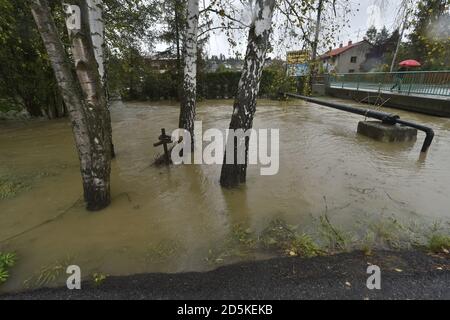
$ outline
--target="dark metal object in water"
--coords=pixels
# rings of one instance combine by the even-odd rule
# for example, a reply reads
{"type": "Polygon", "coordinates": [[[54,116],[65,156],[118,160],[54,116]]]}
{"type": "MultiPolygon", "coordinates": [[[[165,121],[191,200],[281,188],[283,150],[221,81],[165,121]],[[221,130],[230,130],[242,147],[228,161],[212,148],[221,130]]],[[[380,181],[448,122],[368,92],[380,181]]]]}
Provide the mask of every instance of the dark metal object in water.
{"type": "Polygon", "coordinates": [[[161,129],[161,134],[158,139],[159,139],[159,142],[155,143],[154,142],[154,147],[157,147],[163,145],[164,150],[164,154],[165,160],[166,165],[170,165],[170,161],[171,162],[169,153],[168,144],[174,143],[173,142],[170,136],[166,135],[165,127],[161,129]]]}
{"type": "Polygon", "coordinates": [[[421,151],[423,153],[427,152],[433,140],[434,136],[434,132],[432,128],[417,124],[409,121],[401,120],[399,115],[392,114],[373,110],[358,108],[336,103],[291,93],[284,93],[284,96],[292,97],[313,103],[352,113],[361,115],[366,117],[380,120],[384,123],[392,125],[398,124],[414,128],[418,130],[423,131],[426,135],[421,151]]]}

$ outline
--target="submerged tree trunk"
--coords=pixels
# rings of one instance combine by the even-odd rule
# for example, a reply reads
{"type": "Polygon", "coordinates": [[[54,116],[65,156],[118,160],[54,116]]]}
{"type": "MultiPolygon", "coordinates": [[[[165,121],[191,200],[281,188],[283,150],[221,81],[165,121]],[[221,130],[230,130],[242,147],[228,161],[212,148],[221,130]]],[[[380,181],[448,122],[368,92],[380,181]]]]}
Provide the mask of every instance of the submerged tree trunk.
{"type": "MultiPolygon", "coordinates": [[[[275,3],[275,0],[256,0],[253,14],[254,20],[251,26],[248,37],[248,42],[244,66],[239,83],[229,130],[234,130],[241,129],[245,132],[252,128],[253,120],[256,110],[256,102],[262,73],[269,45],[269,40],[272,27],[272,20],[275,3]]],[[[234,163],[227,163],[227,154],[225,153],[221,174],[220,182],[223,187],[234,187],[246,181],[246,176],[248,157],[249,138],[244,138],[246,141],[239,141],[233,138],[234,141],[230,141],[226,144],[232,146],[234,150],[234,163]],[[245,142],[245,164],[239,164],[237,155],[238,149],[238,145],[245,142]]]]}
{"type": "Polygon", "coordinates": [[[32,118],[33,117],[41,117],[44,115],[42,111],[41,106],[37,103],[33,97],[26,94],[25,93],[25,98],[24,96],[23,101],[25,108],[32,118]]]}
{"type": "MultiPolygon", "coordinates": [[[[80,23],[76,32],[72,32],[74,57],[77,68],[77,75],[80,81],[77,81],[72,71],[71,64],[63,46],[46,0],[32,0],[31,5],[33,16],[45,46],[57,80],[58,86],[70,116],[75,141],[80,161],[80,166],[84,192],[87,209],[93,211],[102,209],[110,204],[110,184],[109,180],[110,170],[109,137],[104,128],[106,106],[103,96],[99,78],[92,77],[93,60],[94,54],[91,46],[85,41],[85,37],[81,33],[81,27],[86,33],[86,23],[80,23]]],[[[79,16],[74,15],[72,18],[75,26],[79,21],[79,16]]]]}
{"type": "Polygon", "coordinates": [[[85,195],[88,203],[98,203],[101,205],[110,203],[111,138],[111,123],[105,93],[99,71],[98,73],[99,65],[96,59],[90,28],[89,7],[87,2],[83,0],[71,0],[66,2],[69,4],[69,8],[79,8],[80,12],[71,12],[67,18],[69,34],[71,41],[72,54],[74,59],[76,73],[83,93],[83,97],[86,102],[87,108],[85,114],[87,121],[91,142],[91,158],[93,169],[91,173],[92,177],[92,182],[84,188],[88,191],[85,195]],[[75,19],[75,24],[70,23],[75,19]]]}
{"type": "Polygon", "coordinates": [[[190,132],[193,140],[194,134],[194,124],[196,112],[196,96],[197,64],[197,41],[198,31],[199,9],[199,0],[188,0],[187,9],[187,13],[186,32],[184,48],[184,67],[183,90],[183,95],[181,100],[181,104],[179,124],[179,128],[184,129],[190,132]]]}

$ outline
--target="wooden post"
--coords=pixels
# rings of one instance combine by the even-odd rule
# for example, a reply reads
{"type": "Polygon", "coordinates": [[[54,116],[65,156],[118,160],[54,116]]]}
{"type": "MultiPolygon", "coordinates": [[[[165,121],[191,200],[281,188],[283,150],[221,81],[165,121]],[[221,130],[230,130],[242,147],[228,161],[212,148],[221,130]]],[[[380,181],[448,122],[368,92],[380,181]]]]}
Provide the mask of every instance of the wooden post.
{"type": "Polygon", "coordinates": [[[159,142],[155,143],[153,147],[157,147],[163,145],[165,161],[167,165],[170,165],[170,157],[168,148],[168,144],[171,143],[172,143],[171,137],[166,135],[166,133],[165,128],[162,128],[161,131],[161,135],[159,138],[159,142]]]}

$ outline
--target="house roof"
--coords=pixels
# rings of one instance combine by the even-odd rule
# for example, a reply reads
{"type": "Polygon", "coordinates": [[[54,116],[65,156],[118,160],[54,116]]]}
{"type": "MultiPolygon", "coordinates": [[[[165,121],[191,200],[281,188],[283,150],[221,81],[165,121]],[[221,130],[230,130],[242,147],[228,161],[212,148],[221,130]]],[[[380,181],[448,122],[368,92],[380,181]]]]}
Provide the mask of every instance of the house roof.
{"type": "Polygon", "coordinates": [[[366,43],[371,45],[369,41],[365,40],[359,42],[350,44],[349,45],[334,49],[331,50],[327,52],[320,57],[321,59],[325,59],[337,56],[347,51],[352,48],[356,47],[362,44],[366,43]]]}

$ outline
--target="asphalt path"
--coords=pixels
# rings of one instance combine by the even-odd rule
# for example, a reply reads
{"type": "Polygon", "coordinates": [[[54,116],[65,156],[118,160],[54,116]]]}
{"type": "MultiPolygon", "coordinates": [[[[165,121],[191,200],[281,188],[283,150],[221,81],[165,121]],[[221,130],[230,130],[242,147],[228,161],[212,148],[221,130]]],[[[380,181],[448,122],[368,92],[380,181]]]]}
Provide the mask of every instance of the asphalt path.
{"type": "Polygon", "coordinates": [[[90,281],[83,282],[81,290],[69,290],[65,287],[55,288],[46,288],[13,294],[1,295],[0,299],[55,299],[59,300],[74,299],[153,299],[164,300],[175,299],[179,300],[242,299],[276,299],[298,300],[319,299],[350,299],[354,300],[391,299],[450,299],[450,258],[448,254],[433,255],[418,251],[398,252],[378,251],[369,257],[360,252],[347,253],[331,256],[311,258],[282,258],[224,266],[210,272],[201,273],[157,274],[144,274],[120,277],[109,277],[100,285],[96,286],[90,281]],[[368,290],[367,285],[368,274],[366,269],[371,265],[380,266],[381,276],[381,289],[368,290]]]}

